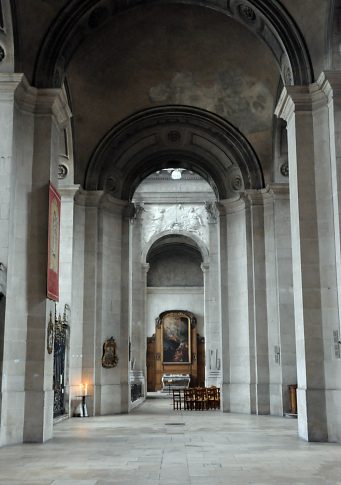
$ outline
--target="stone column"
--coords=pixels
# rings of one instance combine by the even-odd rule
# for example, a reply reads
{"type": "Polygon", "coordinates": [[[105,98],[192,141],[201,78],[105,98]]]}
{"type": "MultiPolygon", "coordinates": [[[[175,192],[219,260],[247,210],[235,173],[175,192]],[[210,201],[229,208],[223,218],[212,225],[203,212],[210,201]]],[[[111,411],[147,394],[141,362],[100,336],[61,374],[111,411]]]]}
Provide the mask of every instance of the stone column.
{"type": "Polygon", "coordinates": [[[239,198],[220,201],[225,210],[226,216],[226,236],[227,270],[221,280],[225,280],[223,299],[227,301],[227,309],[222,321],[223,325],[223,368],[224,410],[239,413],[251,413],[250,382],[250,344],[248,290],[248,277],[246,231],[245,200],[239,198]]]}
{"type": "MultiPolygon", "coordinates": [[[[28,303],[26,353],[25,410],[24,441],[39,442],[44,441],[52,437],[53,427],[53,404],[54,396],[52,387],[53,373],[53,354],[49,355],[46,350],[47,326],[50,311],[55,305],[46,298],[48,210],[48,185],[50,180],[56,187],[58,183],[57,173],[58,169],[60,132],[71,116],[66,97],[62,90],[44,90],[35,90],[33,154],[32,175],[32,184],[29,199],[28,226],[27,272],[29,283],[27,295],[28,303]]],[[[27,92],[21,102],[27,103],[27,92]]],[[[33,94],[32,89],[29,95],[33,94]]]]}
{"type": "MultiPolygon", "coordinates": [[[[57,174],[60,130],[70,117],[67,101],[61,90],[39,90],[30,87],[23,76],[15,92],[15,103],[13,115],[9,117],[9,124],[13,124],[13,139],[11,173],[11,189],[8,261],[7,297],[5,318],[2,399],[1,443],[10,443],[23,441],[40,442],[52,437],[53,409],[52,375],[53,355],[48,354],[46,348],[47,325],[50,311],[54,310],[54,305],[46,299],[48,211],[48,185],[50,180],[57,186],[57,174]]],[[[18,82],[17,74],[12,77],[18,82]]]]}
{"type": "Polygon", "coordinates": [[[246,213],[246,224],[248,251],[248,278],[250,341],[251,398],[251,400],[254,404],[253,412],[257,414],[270,414],[269,375],[268,332],[267,295],[265,240],[264,213],[264,206],[268,203],[271,196],[266,190],[261,191],[251,190],[246,193],[247,212],[246,213]]]}
{"type": "Polygon", "coordinates": [[[71,367],[70,371],[73,397],[79,395],[79,383],[88,384],[88,411],[90,415],[104,415],[127,411],[128,336],[128,319],[125,302],[128,276],[128,269],[124,266],[127,256],[124,252],[126,244],[124,228],[125,224],[124,214],[126,203],[100,191],[79,191],[76,197],[75,204],[73,284],[73,305],[74,311],[71,330],[71,367]],[[114,368],[102,368],[102,355],[104,341],[111,337],[115,338],[118,363],[114,368]]]}
{"type": "MultiPolygon", "coordinates": [[[[146,287],[146,276],[141,263],[141,256],[142,226],[141,215],[144,209],[138,203],[134,207],[134,213],[130,220],[130,239],[129,244],[130,252],[129,259],[130,305],[131,355],[130,384],[142,385],[142,395],[145,396],[146,347],[146,341],[147,335],[146,328],[145,315],[146,299],[145,295],[146,287]]],[[[130,405],[133,406],[140,402],[141,398],[130,405]]]]}
{"type": "MultiPolygon", "coordinates": [[[[276,296],[276,304],[276,324],[272,325],[269,319],[269,357],[271,376],[271,414],[283,415],[283,413],[290,411],[289,384],[297,384],[296,357],[295,330],[292,261],[292,250],[290,222],[290,211],[289,188],[287,184],[271,184],[271,191],[273,195],[272,234],[274,245],[274,251],[275,261],[269,265],[269,270],[273,267],[272,275],[275,279],[269,278],[268,297],[276,296]]],[[[272,233],[267,228],[266,234],[272,233]]],[[[267,258],[270,251],[267,247],[267,258]]]]}
{"type": "Polygon", "coordinates": [[[74,260],[72,285],[73,287],[72,296],[74,307],[74,312],[70,343],[71,350],[70,371],[70,376],[73,398],[80,395],[80,383],[87,384],[89,397],[87,401],[89,415],[99,414],[100,404],[100,393],[96,387],[99,377],[95,372],[95,365],[101,354],[98,356],[97,299],[98,276],[99,268],[98,260],[99,244],[99,204],[103,193],[99,191],[78,191],[75,200],[74,241],[74,260]]]}
{"type": "MultiPolygon", "coordinates": [[[[22,75],[18,74],[1,74],[0,75],[0,165],[0,290],[0,298],[0,361],[1,365],[0,384],[0,423],[1,427],[0,438],[0,445],[21,442],[23,438],[24,381],[25,365],[25,347],[26,325],[25,318],[26,308],[22,301],[21,306],[17,308],[17,315],[21,322],[21,329],[19,341],[15,334],[15,330],[11,331],[8,323],[5,330],[5,319],[7,284],[7,272],[9,256],[9,244],[13,244],[13,239],[9,233],[14,230],[13,224],[14,196],[16,159],[14,155],[14,142],[16,126],[15,105],[15,92],[22,79],[22,75]],[[16,366],[10,355],[17,346],[16,357],[21,360],[16,366]],[[4,341],[5,337],[7,350],[5,354],[10,361],[2,367],[4,355],[4,341]],[[16,386],[7,380],[16,381],[16,386]],[[10,371],[11,377],[6,373],[10,371]],[[10,217],[10,209],[12,209],[12,213],[10,217]]],[[[22,226],[22,238],[26,237],[27,228],[22,226]]],[[[26,174],[29,176],[29,166],[26,174]]],[[[14,279],[11,273],[10,279],[14,279]]]]}
{"type": "Polygon", "coordinates": [[[287,123],[289,156],[289,174],[294,296],[298,387],[298,427],[300,437],[310,441],[328,441],[329,418],[326,408],[327,387],[336,379],[326,376],[326,359],[333,346],[333,330],[339,326],[338,294],[337,287],[334,210],[332,192],[332,181],[329,116],[327,98],[318,85],[298,86],[284,88],[276,110],[276,115],[282,117],[287,123]]]}
{"type": "Polygon", "coordinates": [[[341,315],[340,307],[341,303],[341,214],[341,72],[329,72],[322,73],[317,82],[318,85],[327,97],[329,125],[330,169],[331,182],[328,186],[332,193],[334,224],[335,262],[336,271],[338,307],[338,325],[335,321],[331,320],[328,333],[327,344],[325,351],[326,400],[326,407],[328,427],[328,435],[329,441],[341,441],[341,415],[340,411],[341,393],[341,315]],[[331,344],[331,331],[333,334],[333,340],[331,344]]]}
{"type": "Polygon", "coordinates": [[[209,267],[204,262],[205,306],[205,319],[204,323],[206,363],[205,375],[206,384],[209,388],[212,384],[220,388],[222,384],[222,347],[221,324],[221,296],[220,247],[220,230],[219,211],[215,203],[207,203],[206,205],[209,235],[209,267]]]}
{"type": "Polygon", "coordinates": [[[74,215],[74,198],[79,186],[73,185],[69,186],[58,187],[59,194],[61,195],[61,210],[60,233],[59,277],[59,302],[57,305],[57,313],[63,315],[64,311],[68,318],[69,330],[68,328],[65,361],[65,410],[67,414],[71,414],[71,396],[69,383],[70,349],[70,326],[72,326],[71,318],[72,314],[72,281],[73,259],[74,215]]]}
{"type": "Polygon", "coordinates": [[[95,349],[96,356],[95,363],[95,376],[97,400],[96,414],[104,415],[122,412],[126,410],[121,407],[122,393],[126,390],[121,381],[123,375],[123,382],[127,382],[128,356],[128,341],[125,329],[129,323],[122,318],[121,308],[122,296],[122,282],[128,278],[128,274],[122,274],[122,231],[124,211],[127,205],[124,201],[117,199],[106,193],[100,202],[99,215],[99,227],[97,264],[98,268],[97,283],[96,319],[97,325],[95,333],[96,344],[95,349]],[[111,337],[115,338],[118,361],[116,368],[103,368],[101,362],[103,345],[104,341],[111,337]]]}

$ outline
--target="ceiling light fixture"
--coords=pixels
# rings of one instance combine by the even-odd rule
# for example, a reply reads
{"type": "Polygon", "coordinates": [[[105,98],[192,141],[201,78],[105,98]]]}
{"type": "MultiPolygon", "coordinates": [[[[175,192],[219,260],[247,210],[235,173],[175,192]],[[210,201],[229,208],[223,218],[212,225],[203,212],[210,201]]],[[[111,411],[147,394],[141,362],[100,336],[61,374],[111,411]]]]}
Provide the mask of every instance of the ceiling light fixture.
{"type": "Polygon", "coordinates": [[[182,175],[181,173],[181,169],[174,169],[171,173],[171,177],[173,180],[177,180],[181,179],[182,175]]]}

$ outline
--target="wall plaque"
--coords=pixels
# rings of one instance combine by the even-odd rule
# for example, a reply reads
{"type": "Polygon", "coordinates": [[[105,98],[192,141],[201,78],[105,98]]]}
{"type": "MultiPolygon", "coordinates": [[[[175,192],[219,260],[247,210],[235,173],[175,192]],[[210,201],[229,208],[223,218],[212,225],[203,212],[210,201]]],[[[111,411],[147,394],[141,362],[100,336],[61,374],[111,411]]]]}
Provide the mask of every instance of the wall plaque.
{"type": "Polygon", "coordinates": [[[107,368],[112,368],[117,366],[118,362],[118,358],[116,354],[116,344],[115,339],[112,337],[104,341],[103,348],[102,363],[102,367],[107,368]]]}

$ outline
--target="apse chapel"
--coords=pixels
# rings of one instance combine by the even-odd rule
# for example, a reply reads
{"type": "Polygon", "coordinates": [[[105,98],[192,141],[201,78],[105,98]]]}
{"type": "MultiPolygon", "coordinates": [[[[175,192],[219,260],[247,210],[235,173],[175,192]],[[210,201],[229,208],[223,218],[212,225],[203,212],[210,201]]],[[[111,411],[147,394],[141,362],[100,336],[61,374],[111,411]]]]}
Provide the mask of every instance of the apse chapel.
{"type": "Polygon", "coordinates": [[[74,416],[84,394],[89,417],[133,412],[146,399],[147,393],[161,390],[164,373],[189,376],[191,384],[220,387],[223,413],[282,416],[290,411],[289,385],[297,386],[297,435],[305,441],[341,442],[341,365],[340,342],[341,280],[340,226],[341,194],[341,32],[339,0],[11,0],[0,0],[0,442],[1,446],[30,442],[41,443],[53,438],[55,418],[74,416]],[[183,324],[188,339],[181,349],[172,350],[172,329],[170,324],[168,356],[165,352],[165,317],[171,315],[183,324]]]}

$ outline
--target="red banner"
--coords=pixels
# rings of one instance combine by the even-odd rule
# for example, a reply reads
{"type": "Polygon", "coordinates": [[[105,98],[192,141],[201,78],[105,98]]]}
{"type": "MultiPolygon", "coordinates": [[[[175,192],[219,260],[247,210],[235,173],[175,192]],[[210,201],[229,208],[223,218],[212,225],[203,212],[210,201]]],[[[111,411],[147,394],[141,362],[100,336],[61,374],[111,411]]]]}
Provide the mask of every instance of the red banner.
{"type": "Polygon", "coordinates": [[[60,219],[61,199],[59,194],[53,185],[50,182],[49,189],[49,210],[48,233],[48,258],[47,281],[47,298],[55,301],[59,301],[59,261],[60,239],[60,219]]]}

